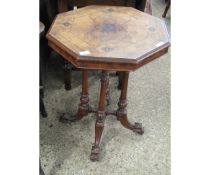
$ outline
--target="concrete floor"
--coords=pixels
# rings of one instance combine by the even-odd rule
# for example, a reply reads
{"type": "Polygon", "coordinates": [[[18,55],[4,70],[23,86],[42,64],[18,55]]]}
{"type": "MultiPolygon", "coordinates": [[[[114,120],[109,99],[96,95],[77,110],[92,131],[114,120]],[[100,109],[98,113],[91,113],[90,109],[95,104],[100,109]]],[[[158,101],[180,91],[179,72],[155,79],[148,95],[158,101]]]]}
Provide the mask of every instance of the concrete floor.
{"type": "MultiPolygon", "coordinates": [[[[102,159],[98,162],[91,162],[89,158],[91,147],[94,140],[94,134],[95,114],[90,114],[80,121],[72,124],[65,124],[57,122],[60,114],[66,112],[75,113],[78,106],[81,87],[81,72],[74,71],[72,83],[73,87],[71,91],[65,91],[62,79],[62,61],[56,54],[52,54],[47,69],[47,74],[45,96],[44,101],[49,118],[44,118],[40,117],[40,155],[41,163],[46,175],[113,175],[117,174],[124,175],[170,175],[170,48],[168,53],[134,72],[130,73],[128,93],[128,116],[131,122],[137,121],[143,123],[145,130],[144,136],[138,135],[122,127],[115,117],[107,117],[104,130],[101,144],[102,152],[102,159]]],[[[98,72],[90,72],[89,78],[90,88],[89,90],[92,106],[97,107],[100,83],[98,72]]],[[[116,88],[118,79],[114,76],[110,76],[110,84],[112,101],[110,107],[115,109],[120,92],[116,88]]],[[[163,12],[165,7],[164,0],[152,0],[153,15],[161,18],[163,12]]],[[[170,34],[170,9],[165,20],[170,34]]]]}

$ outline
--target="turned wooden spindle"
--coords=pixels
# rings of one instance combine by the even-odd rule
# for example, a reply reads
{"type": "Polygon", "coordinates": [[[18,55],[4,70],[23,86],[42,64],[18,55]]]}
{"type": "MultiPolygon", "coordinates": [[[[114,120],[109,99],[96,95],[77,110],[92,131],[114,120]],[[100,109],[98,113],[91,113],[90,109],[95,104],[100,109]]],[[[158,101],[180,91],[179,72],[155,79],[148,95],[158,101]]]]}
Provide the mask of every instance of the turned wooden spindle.
{"type": "Polygon", "coordinates": [[[76,121],[91,112],[96,113],[95,134],[95,142],[92,147],[90,158],[92,161],[99,160],[100,150],[100,143],[106,116],[115,115],[124,127],[133,131],[139,134],[143,134],[143,126],[139,123],[132,124],[128,119],[126,107],[127,107],[127,93],[129,72],[137,69],[166,53],[170,44],[168,33],[164,22],[157,18],[139,11],[133,8],[129,8],[117,6],[95,6],[90,6],[74,11],[59,14],[56,18],[52,26],[48,32],[47,37],[49,46],[78,68],[83,69],[83,79],[82,92],[78,112],[73,118],[74,119],[67,118],[67,121],[76,121]],[[87,73],[86,69],[102,71],[100,96],[98,109],[91,109],[89,105],[88,90],[87,73]],[[116,71],[121,73],[120,84],[121,94],[120,96],[117,110],[109,110],[106,106],[106,100],[109,104],[108,97],[109,92],[108,85],[108,71],[116,71]]]}
{"type": "Polygon", "coordinates": [[[108,71],[102,71],[101,80],[101,84],[100,97],[98,109],[96,121],[95,126],[95,142],[92,147],[90,158],[93,162],[94,161],[99,159],[100,150],[99,143],[100,145],[101,136],[103,131],[104,125],[104,121],[106,116],[105,114],[106,96],[107,89],[108,83],[108,71]]]}
{"type": "Polygon", "coordinates": [[[120,98],[118,104],[119,107],[117,113],[117,118],[125,128],[129,129],[137,133],[142,135],[144,132],[144,130],[141,123],[137,123],[137,122],[133,124],[130,123],[127,117],[127,109],[126,111],[127,103],[127,92],[128,84],[129,72],[123,72],[123,77],[121,93],[120,98]]]}
{"type": "Polygon", "coordinates": [[[81,119],[88,114],[89,110],[89,105],[88,88],[88,71],[84,69],[83,71],[82,69],[82,91],[80,99],[80,102],[77,114],[72,116],[73,115],[65,114],[60,117],[60,121],[66,123],[76,121],[81,119]]]}

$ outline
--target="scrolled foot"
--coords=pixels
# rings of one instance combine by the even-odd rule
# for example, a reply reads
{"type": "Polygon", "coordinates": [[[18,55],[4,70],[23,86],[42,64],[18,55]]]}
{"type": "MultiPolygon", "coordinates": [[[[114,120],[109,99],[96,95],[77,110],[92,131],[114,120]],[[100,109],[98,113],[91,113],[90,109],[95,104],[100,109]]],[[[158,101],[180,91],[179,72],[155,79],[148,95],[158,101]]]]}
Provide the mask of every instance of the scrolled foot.
{"type": "Polygon", "coordinates": [[[101,150],[99,146],[95,145],[93,145],[92,148],[90,158],[91,161],[98,161],[100,157],[100,154],[101,150]]]}
{"type": "Polygon", "coordinates": [[[133,132],[135,132],[141,135],[144,133],[144,129],[142,125],[142,123],[136,123],[138,122],[134,123],[133,130],[132,128],[133,132]]]}
{"type": "Polygon", "coordinates": [[[70,116],[70,115],[66,113],[62,115],[61,115],[59,119],[60,122],[65,123],[69,123],[73,122],[77,120],[77,116],[76,115],[70,116]]]}

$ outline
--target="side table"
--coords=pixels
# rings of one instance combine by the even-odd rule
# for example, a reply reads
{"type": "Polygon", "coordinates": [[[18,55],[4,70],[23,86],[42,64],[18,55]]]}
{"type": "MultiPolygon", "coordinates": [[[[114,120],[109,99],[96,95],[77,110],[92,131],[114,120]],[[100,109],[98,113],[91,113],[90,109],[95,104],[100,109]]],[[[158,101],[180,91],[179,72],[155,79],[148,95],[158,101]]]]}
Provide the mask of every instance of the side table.
{"type": "Polygon", "coordinates": [[[99,160],[100,150],[100,142],[106,117],[112,115],[116,116],[118,121],[126,128],[131,130],[139,134],[143,134],[144,131],[141,123],[135,123],[133,124],[129,122],[126,109],[127,103],[127,92],[129,72],[135,70],[149,62],[157,58],[167,52],[170,45],[169,39],[165,24],[162,20],[142,12],[130,7],[104,6],[89,6],[76,10],[59,14],[55,19],[47,35],[48,45],[78,68],[82,69],[82,90],[79,107],[77,114],[72,116],[65,115],[59,119],[64,122],[71,122],[80,120],[89,113],[92,112],[96,113],[95,134],[95,142],[92,147],[90,158],[92,161],[99,160]],[[109,102],[109,71],[120,71],[122,74],[122,84],[121,93],[118,104],[118,109],[112,111],[106,110],[106,101],[109,102]],[[95,110],[90,107],[88,93],[88,70],[101,70],[101,88],[98,109],[95,110]]]}

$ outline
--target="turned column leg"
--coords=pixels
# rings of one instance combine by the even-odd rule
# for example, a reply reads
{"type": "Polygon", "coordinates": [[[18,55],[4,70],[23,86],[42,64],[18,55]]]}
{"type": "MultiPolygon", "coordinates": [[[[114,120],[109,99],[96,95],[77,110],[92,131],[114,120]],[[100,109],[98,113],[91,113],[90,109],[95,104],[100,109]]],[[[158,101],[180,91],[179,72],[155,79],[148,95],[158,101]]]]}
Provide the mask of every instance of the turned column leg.
{"type": "Polygon", "coordinates": [[[117,113],[117,118],[125,128],[129,129],[139,134],[143,134],[144,133],[143,128],[141,123],[137,123],[131,124],[128,119],[127,116],[127,112],[126,108],[127,104],[127,91],[128,83],[129,73],[127,72],[123,72],[122,77],[122,86],[120,98],[118,104],[119,107],[117,113]]]}
{"type": "Polygon", "coordinates": [[[89,105],[88,88],[88,71],[86,70],[82,70],[82,91],[81,95],[80,102],[77,114],[72,116],[67,115],[69,114],[64,114],[64,115],[60,117],[60,121],[63,122],[71,122],[76,121],[81,119],[88,114],[89,110],[89,105]]]}
{"type": "Polygon", "coordinates": [[[71,88],[71,70],[72,66],[71,65],[68,61],[64,60],[64,80],[65,88],[66,90],[70,90],[71,88]]]}
{"type": "Polygon", "coordinates": [[[105,114],[106,96],[108,81],[108,72],[106,71],[102,71],[101,82],[101,86],[100,97],[98,109],[96,122],[95,125],[95,142],[92,147],[90,158],[92,161],[99,160],[100,148],[99,146],[104,126],[105,114]]]}

